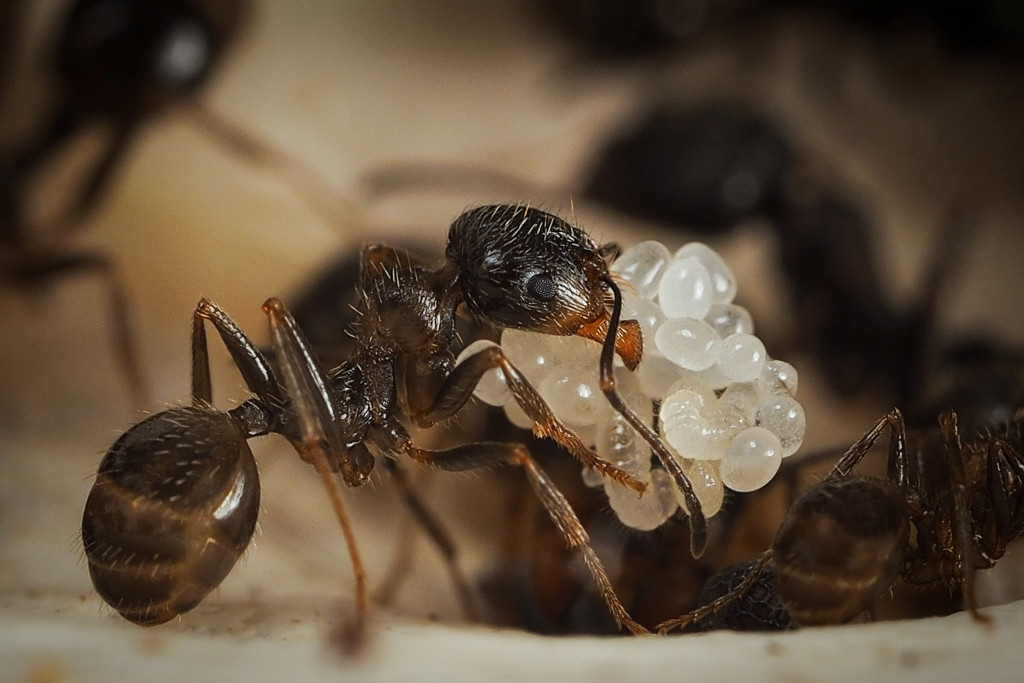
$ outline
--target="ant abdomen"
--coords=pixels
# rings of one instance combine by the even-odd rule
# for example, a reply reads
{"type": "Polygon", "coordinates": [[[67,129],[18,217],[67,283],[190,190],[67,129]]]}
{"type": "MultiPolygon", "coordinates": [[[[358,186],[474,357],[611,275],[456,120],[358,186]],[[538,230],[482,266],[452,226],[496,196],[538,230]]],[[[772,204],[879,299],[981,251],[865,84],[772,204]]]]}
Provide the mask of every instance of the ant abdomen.
{"type": "Polygon", "coordinates": [[[241,426],[231,415],[203,406],[174,408],[151,416],[120,437],[104,457],[84,510],[82,538],[93,584],[102,598],[128,620],[143,625],[157,625],[193,608],[224,579],[248,544],[254,531],[260,499],[257,467],[241,426]]]}
{"type": "Polygon", "coordinates": [[[777,591],[794,621],[804,626],[844,623],[866,610],[902,571],[909,535],[909,527],[906,503],[897,487],[885,481],[856,476],[827,480],[806,491],[793,505],[780,529],[773,546],[777,591]]]}

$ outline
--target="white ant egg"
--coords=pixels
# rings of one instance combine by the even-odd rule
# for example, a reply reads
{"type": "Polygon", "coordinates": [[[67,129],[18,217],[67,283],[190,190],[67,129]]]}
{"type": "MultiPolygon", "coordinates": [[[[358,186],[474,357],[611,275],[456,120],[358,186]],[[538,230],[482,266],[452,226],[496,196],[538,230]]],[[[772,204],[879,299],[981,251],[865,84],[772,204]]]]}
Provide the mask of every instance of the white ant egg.
{"type": "Polygon", "coordinates": [[[782,457],[787,457],[796,452],[802,443],[806,430],[806,419],[804,410],[799,402],[787,395],[773,397],[758,408],[756,418],[757,424],[771,431],[779,438],[782,448],[782,457]]]}
{"type": "Polygon", "coordinates": [[[748,310],[742,306],[731,303],[714,303],[704,319],[720,336],[725,337],[735,333],[754,334],[754,326],[752,317],[748,310]]]}
{"type": "Polygon", "coordinates": [[[656,241],[644,241],[630,247],[623,252],[615,261],[610,268],[611,272],[615,273],[620,280],[630,285],[637,295],[651,300],[657,294],[659,282],[665,269],[671,258],[669,250],[662,244],[656,241]]]}
{"type": "Polygon", "coordinates": [[[779,470],[782,458],[782,446],[778,437],[765,427],[751,427],[737,435],[727,449],[720,463],[720,474],[724,485],[733,491],[748,492],[756,490],[767,484],[779,470]]]}
{"type": "MultiPolygon", "coordinates": [[[[506,383],[504,374],[500,368],[494,368],[485,372],[476,386],[473,393],[475,397],[487,404],[497,406],[502,406],[513,398],[511,392],[506,383]]],[[[479,340],[466,346],[456,360],[456,365],[460,364],[467,358],[487,348],[497,346],[494,342],[487,340],[479,340]]]]}
{"type": "Polygon", "coordinates": [[[704,265],[694,258],[672,259],[669,264],[658,286],[658,299],[662,309],[668,318],[682,318],[687,317],[701,319],[707,315],[713,302],[712,281],[707,269],[704,265]]]}
{"type": "Polygon", "coordinates": [[[655,335],[655,344],[662,354],[685,369],[699,371],[709,368],[717,362],[719,357],[721,338],[705,321],[693,318],[671,318],[663,323],[658,329],[655,335]]]}
{"type": "Polygon", "coordinates": [[[720,356],[718,362],[718,368],[726,377],[735,382],[748,382],[758,379],[766,362],[767,354],[763,343],[758,337],[743,333],[735,333],[723,339],[720,345],[720,356]]]}
{"type": "Polygon", "coordinates": [[[702,264],[708,272],[711,283],[711,297],[712,303],[727,304],[731,302],[737,293],[737,286],[735,278],[731,270],[722,257],[707,244],[700,242],[692,242],[680,248],[672,258],[676,259],[693,258],[702,264]]]}
{"type": "Polygon", "coordinates": [[[650,470],[647,476],[641,480],[649,484],[648,489],[643,496],[638,496],[636,492],[623,486],[612,480],[606,480],[605,489],[610,505],[623,525],[643,531],[648,531],[659,527],[672,516],[678,507],[674,495],[674,484],[663,470],[650,470]]]}
{"type": "Polygon", "coordinates": [[[790,364],[777,359],[773,359],[766,362],[759,379],[760,384],[765,392],[772,395],[785,394],[795,398],[798,387],[798,375],[796,369],[790,364]]]}

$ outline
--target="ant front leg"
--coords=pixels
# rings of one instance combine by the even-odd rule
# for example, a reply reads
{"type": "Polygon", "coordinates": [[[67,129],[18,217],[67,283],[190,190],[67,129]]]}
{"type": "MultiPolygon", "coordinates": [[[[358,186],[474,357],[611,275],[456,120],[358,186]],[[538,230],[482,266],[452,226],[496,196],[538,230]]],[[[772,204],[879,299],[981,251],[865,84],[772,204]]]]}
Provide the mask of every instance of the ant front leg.
{"type": "Polygon", "coordinates": [[[534,424],[534,436],[550,438],[567,450],[582,464],[640,493],[646,489],[646,485],[619,468],[597,457],[577,435],[557,418],[544,400],[508,358],[500,346],[495,345],[482,350],[467,358],[452,370],[442,381],[439,388],[435,388],[435,379],[428,374],[418,372],[419,368],[411,368],[403,373],[409,396],[410,416],[418,426],[429,427],[456,414],[470,397],[483,375],[489,370],[500,369],[515,400],[534,424]]]}

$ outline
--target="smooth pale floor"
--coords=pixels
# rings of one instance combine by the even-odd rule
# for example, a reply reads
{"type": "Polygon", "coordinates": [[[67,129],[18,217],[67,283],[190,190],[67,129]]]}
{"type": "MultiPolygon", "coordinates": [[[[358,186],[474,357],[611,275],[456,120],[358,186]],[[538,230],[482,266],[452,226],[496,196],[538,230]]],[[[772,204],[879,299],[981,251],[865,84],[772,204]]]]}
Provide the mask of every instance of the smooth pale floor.
{"type": "MultiPolygon", "coordinates": [[[[908,297],[926,260],[931,231],[954,199],[973,198],[983,211],[982,229],[964,237],[963,270],[947,300],[943,323],[951,329],[983,328],[1020,343],[1024,328],[1013,303],[1024,299],[1021,175],[1020,93],[1009,87],[1015,73],[938,67],[910,86],[881,68],[885,58],[860,41],[805,24],[773,26],[759,36],[710,41],[675,61],[635,72],[578,68],[550,32],[514,2],[421,4],[303,1],[259,4],[248,32],[204,98],[210,105],[310,163],[336,187],[357,196],[360,174],[402,161],[454,161],[500,168],[551,186],[569,186],[603,135],[642,103],[669,96],[688,101],[729,97],[779,111],[823,177],[875,207],[895,292],[908,297]]],[[[191,615],[155,630],[141,630],[117,618],[93,595],[77,538],[82,507],[103,450],[139,413],[128,402],[112,359],[102,289],[94,280],[78,278],[29,296],[11,291],[0,295],[0,680],[204,679],[433,680],[520,679],[539,675],[590,681],[695,676],[708,679],[788,680],[828,676],[843,680],[952,680],[1009,678],[1024,662],[1017,640],[1024,627],[1022,603],[992,609],[994,627],[983,629],[964,616],[763,636],[726,634],[667,639],[546,638],[459,624],[456,605],[435,555],[421,541],[414,573],[393,610],[374,610],[374,641],[363,660],[341,660],[329,649],[327,635],[352,588],[348,559],[319,482],[282,442],[268,438],[256,447],[263,482],[262,531],[226,583],[191,615]]],[[[287,295],[333,254],[366,240],[404,239],[415,233],[440,246],[448,222],[467,206],[486,201],[532,200],[576,218],[601,240],[662,239],[674,247],[689,238],[598,210],[561,190],[521,197],[497,189],[406,193],[326,225],[270,173],[238,164],[180,119],[156,123],[139,141],[102,209],[73,243],[113,255],[129,284],[154,410],[188,399],[188,330],[192,308],[202,295],[215,299],[257,340],[266,339],[260,305],[269,295],[287,295]]],[[[489,474],[432,477],[428,496],[455,528],[470,571],[483,567],[504,522],[488,494],[489,474]]],[[[401,523],[390,484],[383,478],[348,496],[372,585],[386,570],[401,523]]],[[[735,269],[760,326],[782,312],[765,232],[753,225],[717,245],[735,269]]],[[[801,368],[801,398],[808,410],[809,446],[848,443],[885,408],[870,399],[840,405],[817,388],[813,370],[801,368]]],[[[42,95],[27,76],[3,137],[18,135],[42,95]]],[[[213,361],[222,406],[246,397],[225,355],[218,350],[213,361]]],[[[1020,574],[1008,558],[1005,571],[985,589],[994,596],[1021,597],[1020,574]]],[[[30,37],[39,37],[59,3],[42,3],[30,37]]],[[[53,181],[74,173],[74,154],[53,181]]]]}

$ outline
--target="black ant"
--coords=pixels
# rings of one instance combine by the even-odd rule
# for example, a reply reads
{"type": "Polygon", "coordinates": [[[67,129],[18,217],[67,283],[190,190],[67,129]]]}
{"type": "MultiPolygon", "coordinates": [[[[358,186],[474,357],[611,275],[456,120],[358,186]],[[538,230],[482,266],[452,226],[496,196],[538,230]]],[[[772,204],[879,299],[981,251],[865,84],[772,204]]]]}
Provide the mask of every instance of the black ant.
{"type": "Polygon", "coordinates": [[[747,617],[752,613],[746,593],[756,586],[757,601],[765,602],[767,596],[784,607],[785,619],[776,611],[758,627],[769,629],[798,625],[844,624],[867,610],[899,579],[911,586],[941,585],[961,594],[964,607],[978,620],[985,621],[975,602],[974,571],[992,567],[1003,555],[1008,543],[1024,534],[1024,412],[1018,411],[1009,422],[968,425],[962,433],[957,411],[947,409],[938,416],[938,428],[908,430],[901,412],[895,408],[876,422],[845,454],[827,477],[800,496],[791,507],[770,550],[758,561],[725,572],[746,577],[737,583],[721,576],[710,580],[727,588],[723,595],[683,617],[664,622],[658,629],[665,631],[710,619],[710,624],[731,627],[731,618],[716,617],[716,612],[739,600],[732,614],[747,617]],[[886,430],[890,432],[887,478],[877,479],[851,473],[886,430]],[[774,579],[763,577],[765,571],[774,573],[774,579]]]}
{"type": "MultiPolygon", "coordinates": [[[[553,215],[526,206],[500,205],[470,209],[451,224],[444,262],[433,268],[415,263],[401,250],[369,244],[361,255],[359,317],[353,328],[355,348],[348,360],[326,373],[288,311],[276,298],[265,302],[277,371],[222,310],[203,299],[193,316],[192,405],[163,411],[137,424],[118,440],[103,459],[83,517],[82,538],[97,593],[127,619],[140,624],[159,624],[191,609],[225,577],[250,540],[255,525],[259,487],[247,438],[280,433],[323,478],[346,536],[356,578],[356,634],[364,630],[367,606],[364,573],[333,473],[339,472],[348,486],[363,485],[375,465],[375,454],[390,459],[404,456],[442,470],[463,470],[503,465],[520,467],[568,545],[579,550],[616,623],[634,633],[648,632],[621,605],[578,517],[523,444],[475,443],[432,452],[415,446],[399,419],[403,416],[422,428],[436,424],[459,412],[486,371],[500,367],[518,404],[534,420],[534,435],[552,439],[582,463],[642,493],[644,486],[619,469],[599,459],[562,423],[496,345],[454,364],[456,310],[463,306],[479,321],[498,328],[514,327],[555,335],[579,335],[601,341],[600,372],[605,396],[671,467],[674,462],[654,432],[619,397],[612,374],[614,353],[633,369],[643,354],[638,323],[620,320],[621,292],[608,271],[609,247],[599,247],[586,233],[553,215]],[[215,327],[254,396],[227,413],[213,408],[204,322],[215,327]]],[[[692,553],[699,555],[706,545],[705,521],[690,483],[678,466],[669,470],[689,503],[692,553]]]]}
{"type": "MultiPolygon", "coordinates": [[[[128,298],[116,266],[105,255],[71,248],[66,243],[96,209],[145,126],[175,114],[251,165],[270,167],[328,222],[336,222],[339,205],[345,204],[347,217],[360,214],[352,202],[334,192],[311,168],[225,119],[199,101],[198,95],[220,65],[245,24],[250,9],[248,0],[75,0],[67,10],[47,54],[47,65],[55,78],[54,102],[44,115],[42,125],[20,146],[0,156],[0,284],[34,288],[62,276],[83,272],[99,274],[107,286],[119,360],[137,403],[144,403],[145,393],[129,319],[128,298]],[[104,146],[82,175],[78,188],[64,201],[56,216],[44,225],[34,215],[30,200],[33,188],[53,160],[88,131],[105,131],[104,146]]],[[[0,18],[7,33],[12,33],[21,13],[20,3],[10,3],[0,18]]]]}

